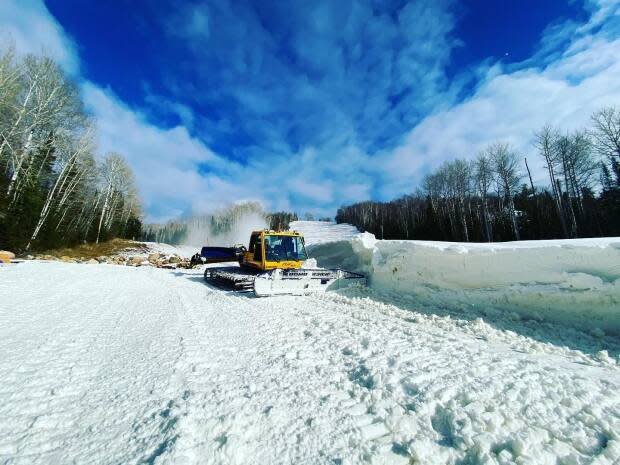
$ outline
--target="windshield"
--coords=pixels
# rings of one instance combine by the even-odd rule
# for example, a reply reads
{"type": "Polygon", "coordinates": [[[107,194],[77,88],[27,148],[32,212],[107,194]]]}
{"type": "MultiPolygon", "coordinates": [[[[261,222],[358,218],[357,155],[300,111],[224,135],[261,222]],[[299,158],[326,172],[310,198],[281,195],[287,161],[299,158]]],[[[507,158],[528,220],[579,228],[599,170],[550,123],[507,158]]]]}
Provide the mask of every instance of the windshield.
{"type": "Polygon", "coordinates": [[[307,260],[307,257],[303,241],[301,237],[289,236],[265,235],[265,252],[267,261],[307,260]]]}

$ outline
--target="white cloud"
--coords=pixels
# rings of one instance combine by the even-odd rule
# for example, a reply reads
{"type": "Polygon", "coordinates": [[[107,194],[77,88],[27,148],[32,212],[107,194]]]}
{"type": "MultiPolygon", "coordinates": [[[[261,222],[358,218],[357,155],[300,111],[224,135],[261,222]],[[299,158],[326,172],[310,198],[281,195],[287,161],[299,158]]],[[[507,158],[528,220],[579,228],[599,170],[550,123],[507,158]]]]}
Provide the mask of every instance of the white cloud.
{"type": "Polygon", "coordinates": [[[499,140],[511,143],[523,157],[527,157],[536,181],[546,182],[542,165],[532,144],[534,131],[548,123],[568,131],[589,126],[591,114],[601,107],[620,104],[620,39],[610,39],[601,34],[584,36],[576,38],[558,59],[542,68],[531,67],[508,73],[502,72],[498,65],[491,69],[487,77],[481,81],[474,95],[457,105],[428,116],[412,129],[399,147],[382,155],[378,166],[384,168],[384,176],[387,181],[383,188],[384,196],[400,195],[419,183],[423,175],[436,168],[443,162],[457,157],[472,158],[489,144],[499,140]]]}
{"type": "Polygon", "coordinates": [[[216,209],[233,201],[241,196],[259,200],[261,195],[254,195],[240,183],[233,181],[241,175],[242,167],[213,153],[205,144],[190,135],[185,127],[161,128],[149,123],[144,115],[128,106],[112,93],[86,81],[80,88],[86,107],[96,117],[98,130],[98,145],[100,152],[118,152],[125,157],[135,174],[140,194],[145,201],[147,209],[164,208],[176,213],[180,208],[186,211],[189,205],[195,211],[203,211],[216,209]],[[203,165],[205,172],[217,174],[200,174],[199,169],[203,165]]]}
{"type": "Polygon", "coordinates": [[[41,0],[22,0],[18,1],[2,0],[0,4],[0,40],[5,43],[14,43],[17,52],[21,54],[45,54],[51,56],[69,73],[75,75],[79,72],[79,61],[75,45],[49,12],[41,0]]]}
{"type": "Polygon", "coordinates": [[[298,194],[306,198],[317,202],[330,203],[333,201],[332,194],[332,189],[331,182],[314,182],[301,178],[294,178],[288,185],[289,190],[298,194]]]}

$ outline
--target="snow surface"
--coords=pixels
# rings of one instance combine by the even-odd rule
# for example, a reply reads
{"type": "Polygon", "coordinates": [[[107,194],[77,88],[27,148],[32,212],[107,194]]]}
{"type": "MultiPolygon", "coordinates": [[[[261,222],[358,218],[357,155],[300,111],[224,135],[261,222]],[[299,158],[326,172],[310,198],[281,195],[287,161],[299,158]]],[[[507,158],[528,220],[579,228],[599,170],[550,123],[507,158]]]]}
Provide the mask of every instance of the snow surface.
{"type": "MultiPolygon", "coordinates": [[[[318,296],[259,298],[217,290],[203,283],[202,271],[29,261],[0,267],[0,464],[76,463],[87,464],[145,463],[150,464],[586,464],[617,464],[620,459],[620,339],[610,334],[521,318],[504,312],[489,314],[443,307],[422,306],[410,292],[391,300],[378,291],[376,274],[372,289],[354,287],[318,296]]],[[[346,243],[360,266],[380,266],[377,256],[392,260],[393,252],[405,246],[396,242],[383,246],[364,234],[351,240],[312,246],[332,249],[346,243]]],[[[593,267],[601,258],[592,256],[593,267]]]]}
{"type": "Polygon", "coordinates": [[[474,315],[508,314],[514,317],[551,321],[588,328],[593,331],[620,333],[620,238],[534,241],[481,244],[423,241],[404,241],[376,240],[373,235],[365,233],[346,240],[311,246],[308,251],[323,267],[341,267],[368,273],[372,287],[378,297],[399,302],[405,300],[434,307],[448,307],[474,315]]]}

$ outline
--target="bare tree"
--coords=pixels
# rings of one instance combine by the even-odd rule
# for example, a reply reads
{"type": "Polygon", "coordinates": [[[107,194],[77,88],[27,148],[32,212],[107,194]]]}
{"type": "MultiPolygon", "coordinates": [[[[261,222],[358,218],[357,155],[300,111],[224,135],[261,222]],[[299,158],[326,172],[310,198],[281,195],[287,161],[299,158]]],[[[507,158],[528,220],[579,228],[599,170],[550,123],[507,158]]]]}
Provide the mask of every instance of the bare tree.
{"type": "Polygon", "coordinates": [[[467,223],[467,212],[469,204],[469,197],[471,193],[472,178],[471,173],[470,164],[461,159],[455,159],[449,166],[450,178],[453,184],[454,195],[458,202],[458,207],[460,219],[462,227],[464,240],[467,242],[469,241],[469,229],[467,223]]]}
{"type": "Polygon", "coordinates": [[[474,163],[474,173],[476,188],[482,200],[482,212],[485,235],[487,241],[491,243],[492,237],[488,204],[488,196],[493,180],[493,170],[492,161],[486,153],[480,153],[474,163]]]}
{"type": "Polygon", "coordinates": [[[545,126],[535,134],[536,146],[545,163],[549,177],[556,208],[561,224],[564,237],[568,237],[568,231],[565,218],[561,193],[560,191],[555,168],[558,159],[557,148],[557,140],[559,136],[558,132],[550,126],[545,126]]]}
{"type": "Polygon", "coordinates": [[[101,211],[99,219],[96,240],[98,244],[101,234],[102,226],[104,230],[108,229],[118,213],[123,199],[133,187],[133,177],[129,168],[121,155],[115,153],[111,153],[106,156],[100,169],[101,188],[99,198],[97,202],[101,205],[101,211]]]}
{"type": "Polygon", "coordinates": [[[16,113],[13,122],[6,131],[0,147],[0,158],[4,151],[8,151],[8,165],[11,175],[7,191],[8,196],[12,194],[13,203],[18,196],[20,188],[24,185],[21,180],[31,166],[28,162],[33,150],[42,145],[48,138],[50,134],[60,130],[74,130],[82,125],[85,121],[80,100],[75,85],[69,81],[55,62],[47,57],[26,56],[21,66],[21,77],[23,88],[18,97],[16,113]]]}
{"type": "Polygon", "coordinates": [[[493,163],[493,169],[497,176],[497,180],[498,190],[506,202],[513,229],[514,235],[516,240],[520,240],[519,230],[516,219],[516,213],[514,205],[514,194],[518,188],[521,177],[518,168],[518,157],[508,144],[502,143],[494,143],[487,150],[488,155],[493,163]]]}
{"type": "Polygon", "coordinates": [[[610,160],[620,161],[620,110],[613,107],[606,107],[596,112],[592,115],[592,119],[594,126],[592,133],[594,140],[594,146],[598,153],[606,157],[610,160]]]}
{"type": "Polygon", "coordinates": [[[92,169],[92,165],[82,160],[89,157],[92,151],[92,140],[90,131],[86,131],[79,140],[75,141],[69,137],[60,138],[56,142],[60,148],[59,155],[56,160],[56,178],[49,188],[35,228],[26,247],[27,251],[36,239],[46,221],[52,212],[59,212],[62,221],[67,212],[70,205],[70,199],[87,176],[88,171],[92,169]]]}
{"type": "Polygon", "coordinates": [[[14,55],[14,50],[10,46],[0,57],[0,165],[5,164],[5,169],[8,169],[8,152],[12,147],[11,133],[17,117],[18,103],[18,97],[21,87],[21,77],[20,70],[15,62],[14,55]]]}

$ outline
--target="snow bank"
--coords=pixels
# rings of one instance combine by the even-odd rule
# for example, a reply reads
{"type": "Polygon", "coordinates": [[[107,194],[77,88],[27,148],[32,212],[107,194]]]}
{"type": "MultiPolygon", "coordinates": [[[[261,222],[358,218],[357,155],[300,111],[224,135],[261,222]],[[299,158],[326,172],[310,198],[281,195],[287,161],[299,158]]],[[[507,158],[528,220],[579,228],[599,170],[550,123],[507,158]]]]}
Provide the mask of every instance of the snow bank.
{"type": "Polygon", "coordinates": [[[609,238],[477,244],[421,241],[377,241],[372,234],[364,233],[349,239],[310,247],[310,254],[317,259],[320,266],[339,267],[368,273],[372,289],[398,298],[405,296],[424,304],[502,312],[509,312],[514,316],[558,322],[611,332],[620,333],[620,238],[609,238]]]}

